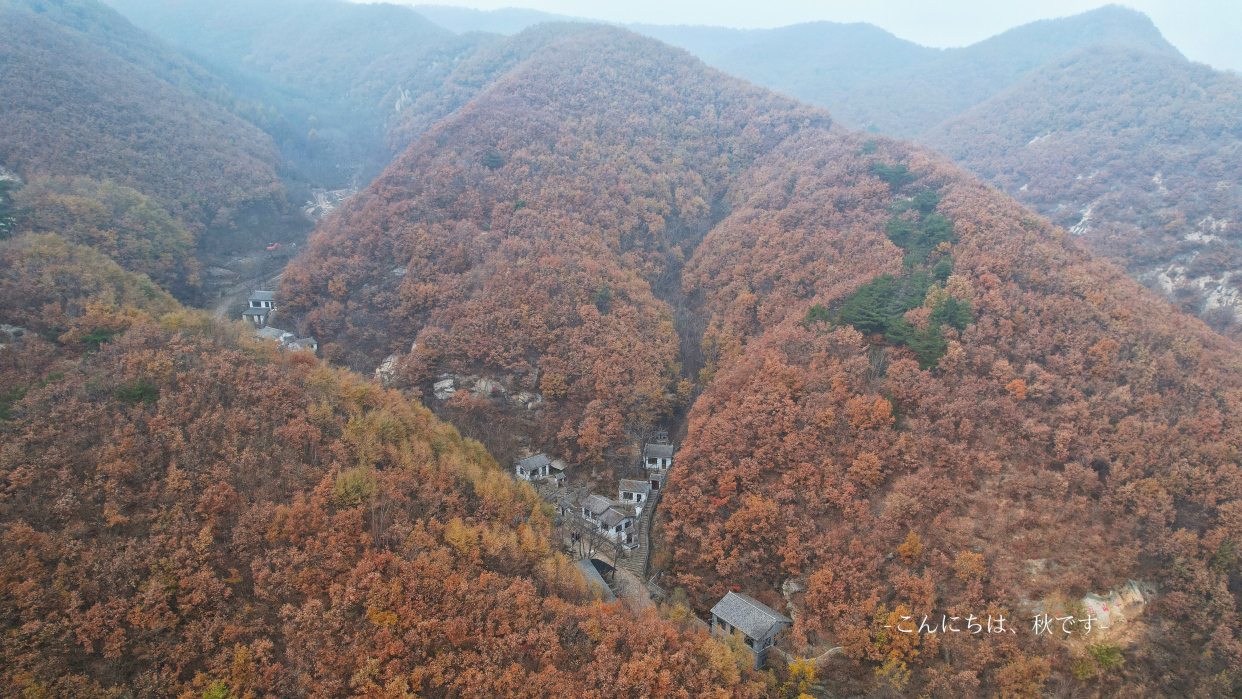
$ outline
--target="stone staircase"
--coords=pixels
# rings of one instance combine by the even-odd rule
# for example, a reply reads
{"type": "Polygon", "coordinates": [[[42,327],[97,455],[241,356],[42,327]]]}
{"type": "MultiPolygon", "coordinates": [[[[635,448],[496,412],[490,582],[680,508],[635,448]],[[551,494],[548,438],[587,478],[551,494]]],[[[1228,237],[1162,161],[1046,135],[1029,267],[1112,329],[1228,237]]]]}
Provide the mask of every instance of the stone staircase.
{"type": "Polygon", "coordinates": [[[652,518],[659,500],[659,491],[655,491],[647,502],[638,520],[636,536],[639,545],[634,549],[626,552],[619,562],[619,567],[626,569],[638,577],[641,581],[646,581],[646,574],[651,552],[650,527],[652,518]]]}

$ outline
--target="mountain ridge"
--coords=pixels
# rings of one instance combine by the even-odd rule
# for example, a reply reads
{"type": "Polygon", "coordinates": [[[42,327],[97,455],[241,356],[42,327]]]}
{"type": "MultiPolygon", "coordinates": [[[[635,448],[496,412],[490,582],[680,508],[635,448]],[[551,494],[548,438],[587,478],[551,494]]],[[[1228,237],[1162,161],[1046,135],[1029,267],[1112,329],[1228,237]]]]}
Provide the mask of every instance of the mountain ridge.
{"type": "MultiPolygon", "coordinates": [[[[1134,276],[1227,334],[1242,332],[1242,305],[1238,305],[1242,258],[1236,248],[1239,210],[1227,194],[1242,185],[1242,179],[1226,165],[1207,169],[1186,163],[1156,146],[1156,134],[1188,128],[1198,134],[1195,149],[1210,164],[1233,149],[1231,134],[1239,120],[1228,100],[1229,74],[1194,67],[1161,34],[1147,15],[1116,5],[1109,5],[1077,15],[1028,23],[966,47],[943,49],[922,47],[869,24],[806,23],[769,30],[734,30],[712,27],[632,25],[631,29],[684,47],[717,68],[824,108],[844,125],[919,140],[958,157],[958,162],[1077,233],[1085,233],[1097,253],[1121,260],[1134,276]],[[1154,198],[1136,183],[1169,176],[1179,182],[1170,195],[1154,198]],[[1036,193],[1034,181],[1012,182],[1015,173],[1038,170],[1040,187],[1056,189],[1055,201],[1036,193]],[[1184,91],[1211,84],[1214,98],[1206,102],[1184,91]],[[1116,74],[1086,69],[1084,56],[1094,56],[1116,74]],[[1027,147],[1032,138],[1047,138],[1055,130],[1060,144],[1027,147]],[[1077,98],[1064,87],[1071,81],[1082,96],[1107,96],[1107,100],[1077,98]],[[1151,134],[1145,141],[1117,134],[1122,132],[1151,134]],[[1060,158],[1060,165],[1034,152],[1041,149],[1060,158]],[[1013,136],[1015,124],[1024,124],[1022,138],[1013,136]],[[1159,77],[1161,73],[1180,76],[1180,82],[1159,77]],[[1122,53],[1133,58],[1122,62],[1110,57],[1122,53]],[[1103,183],[1112,183],[1118,191],[1105,193],[1103,183]],[[1128,95],[1145,94],[1141,104],[1128,95]]],[[[1170,189],[1157,181],[1145,189],[1170,189]]]]}
{"type": "Polygon", "coordinates": [[[198,255],[254,236],[258,227],[280,222],[288,210],[280,156],[271,137],[217,103],[228,87],[113,12],[91,1],[68,0],[54,3],[7,2],[0,6],[0,52],[6,65],[0,84],[7,96],[0,108],[7,127],[0,135],[0,163],[30,184],[23,190],[7,186],[6,199],[22,200],[15,219],[21,226],[64,225],[76,237],[101,241],[126,269],[148,272],[184,301],[198,298],[202,290],[198,255]],[[22,213],[32,198],[55,207],[29,217],[22,213]]]}
{"type": "Polygon", "coordinates": [[[1237,223],[1242,215],[1237,183],[1242,182],[1242,172],[1232,165],[1242,143],[1242,117],[1236,105],[1242,96],[1242,80],[1171,55],[1156,55],[1132,49],[1093,47],[1072,53],[935,129],[925,139],[1030,207],[1082,235],[1098,253],[1122,259],[1132,274],[1190,311],[1208,318],[1219,331],[1236,334],[1242,326],[1236,307],[1228,303],[1242,276],[1242,258],[1237,223]]]}
{"type": "MultiPolygon", "coordinates": [[[[116,177],[126,183],[140,183],[140,189],[192,223],[210,226],[217,211],[251,199],[260,205],[283,205],[283,189],[275,173],[276,156],[269,140],[247,124],[218,107],[174,86],[152,73],[142,64],[153,65],[151,54],[159,48],[149,43],[135,54],[142,62],[132,63],[88,48],[109,45],[89,37],[101,30],[89,23],[89,35],[10,2],[5,13],[9,30],[6,43],[9,47],[10,65],[23,71],[6,73],[10,94],[22,96],[5,104],[11,123],[31,128],[39,120],[48,121],[52,108],[81,110],[72,120],[76,127],[59,118],[57,130],[11,130],[5,144],[5,166],[22,174],[91,175],[98,178],[116,177]],[[228,153],[228,157],[216,156],[213,164],[194,168],[195,173],[230,173],[227,180],[211,179],[211,175],[191,174],[189,167],[180,167],[154,151],[143,133],[159,134],[156,139],[181,140],[185,156],[211,161],[211,152],[190,145],[195,137],[212,140],[212,149],[228,153]],[[68,103],[61,108],[38,99],[39,90],[22,86],[16,80],[39,81],[41,85],[55,85],[68,79],[80,81],[74,92],[95,95],[91,105],[68,103]],[[71,138],[73,131],[81,128],[97,131],[98,136],[78,144],[74,158],[89,158],[87,167],[67,163],[65,153],[56,154],[71,138]],[[125,124],[124,109],[147,109],[149,114],[137,133],[109,133],[113,123],[125,124]],[[85,61],[106,61],[103,71],[115,72],[122,83],[109,91],[87,70],[85,61]],[[160,99],[178,105],[178,111],[154,117],[141,92],[160,94],[160,99]],[[37,61],[46,59],[46,48],[35,50],[29,35],[57,43],[62,63],[57,66],[37,61]],[[130,145],[104,152],[94,143],[111,138],[113,141],[130,140],[130,145]],[[163,168],[175,168],[177,184],[154,179],[163,168]],[[204,194],[190,193],[190,179],[202,178],[204,194]],[[111,167],[107,163],[116,157],[138,159],[121,167],[111,167]],[[175,129],[164,127],[163,121],[175,116],[182,121],[175,129]]],[[[168,61],[178,73],[205,80],[206,76],[195,72],[188,64],[168,55],[168,61]]],[[[97,15],[124,28],[129,24],[111,12],[97,15]]],[[[71,14],[79,22],[82,15],[71,14]]],[[[228,212],[221,223],[227,225],[228,212]]]]}

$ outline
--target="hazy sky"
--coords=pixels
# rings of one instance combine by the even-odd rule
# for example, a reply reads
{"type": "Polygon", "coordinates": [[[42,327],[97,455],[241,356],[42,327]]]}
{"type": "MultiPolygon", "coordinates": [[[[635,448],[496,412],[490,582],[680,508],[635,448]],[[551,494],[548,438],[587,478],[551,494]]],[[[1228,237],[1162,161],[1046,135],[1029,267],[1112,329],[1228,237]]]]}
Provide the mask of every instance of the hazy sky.
{"type": "MultiPolygon", "coordinates": [[[[1077,14],[1109,3],[1084,0],[603,0],[417,0],[418,2],[486,9],[525,7],[556,13],[623,23],[638,22],[661,24],[703,24],[744,28],[767,28],[808,21],[871,22],[903,38],[928,46],[946,47],[967,45],[1033,20],[1077,14]]],[[[1130,0],[1122,4],[1144,12],[1154,21],[1166,38],[1191,59],[1242,73],[1242,0],[1130,0]]],[[[415,5],[415,0],[394,0],[415,5]]]]}

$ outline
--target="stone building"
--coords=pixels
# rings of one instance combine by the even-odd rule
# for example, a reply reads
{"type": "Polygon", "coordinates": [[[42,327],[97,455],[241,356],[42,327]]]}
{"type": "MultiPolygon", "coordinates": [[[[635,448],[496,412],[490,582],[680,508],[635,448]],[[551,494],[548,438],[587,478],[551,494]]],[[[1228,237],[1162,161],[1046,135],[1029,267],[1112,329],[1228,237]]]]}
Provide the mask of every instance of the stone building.
{"type": "Polygon", "coordinates": [[[652,486],[650,482],[643,480],[620,479],[618,501],[627,505],[633,505],[636,509],[637,514],[641,515],[646,502],[650,497],[652,486]]]}
{"type": "Polygon", "coordinates": [[[572,518],[581,522],[589,529],[601,534],[608,540],[630,549],[637,546],[636,533],[637,513],[633,507],[623,502],[614,502],[602,496],[590,492],[583,487],[568,492],[557,499],[559,513],[562,519],[572,518]]]}
{"type": "Polygon", "coordinates": [[[518,461],[515,466],[515,470],[517,478],[528,481],[534,481],[552,474],[552,469],[551,462],[546,454],[541,453],[518,461]]]}
{"type": "Polygon", "coordinates": [[[249,296],[246,310],[242,314],[244,319],[261,328],[266,326],[270,321],[271,316],[275,311],[274,291],[266,290],[256,290],[249,296]]]}
{"type": "Polygon", "coordinates": [[[730,592],[711,609],[712,621],[712,633],[723,636],[739,633],[743,638],[744,643],[754,656],[754,669],[760,669],[766,658],[768,651],[775,644],[779,633],[792,624],[792,620],[749,596],[734,592],[730,592]]]}
{"type": "Polygon", "coordinates": [[[647,477],[653,490],[658,490],[666,480],[668,472],[673,462],[674,448],[671,444],[647,443],[643,451],[643,462],[647,477]]]}

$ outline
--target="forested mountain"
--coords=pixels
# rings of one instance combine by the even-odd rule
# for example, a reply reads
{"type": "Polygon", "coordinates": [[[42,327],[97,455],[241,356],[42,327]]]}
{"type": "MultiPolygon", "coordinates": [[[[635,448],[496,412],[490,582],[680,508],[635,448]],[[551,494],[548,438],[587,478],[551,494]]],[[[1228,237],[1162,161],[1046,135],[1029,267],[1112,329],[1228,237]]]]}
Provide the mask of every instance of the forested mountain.
{"type": "Polygon", "coordinates": [[[1178,696],[1233,687],[1238,650],[1233,596],[1239,573],[1229,557],[1239,482],[1232,477],[1242,426],[1242,356],[1237,345],[1168,307],[1108,264],[1090,259],[1066,234],[921,150],[879,139],[871,156],[863,139],[810,132],[773,152],[738,188],[732,215],[709,233],[686,269],[687,283],[705,291],[712,322],[706,341],[726,355],[694,408],[667,498],[666,538],[675,579],[707,602],[737,584],[778,604],[784,581],[792,578],[799,633],[813,647],[842,646],[854,676],[841,684],[851,695],[872,687],[933,696],[1037,696],[1044,687],[1068,694],[1083,683],[1106,694],[1178,696]],[[1138,626],[1093,642],[1094,654],[1032,634],[1035,613],[1069,616],[1085,592],[1103,595],[1130,578],[1156,585],[1161,591],[1138,626]],[[901,618],[979,615],[977,609],[1021,624],[1005,642],[960,633],[900,637],[892,632],[901,618]],[[872,219],[859,219],[856,189],[872,183],[867,161],[907,165],[913,177],[871,190],[872,219]],[[938,284],[936,251],[952,261],[938,284]],[[864,262],[863,250],[882,258],[864,262]]]}
{"type": "Polygon", "coordinates": [[[1179,55],[1144,14],[1116,6],[1108,6],[1072,17],[1031,23],[963,48],[933,49],[898,38],[874,25],[819,22],[794,25],[771,30],[722,30],[712,27],[669,27],[638,25],[635,30],[688,49],[716,68],[828,109],[840,123],[856,128],[874,128],[886,134],[915,139],[934,126],[1006,88],[1026,74],[1067,53],[1089,46],[1106,45],[1179,55]]]}
{"type": "MultiPolygon", "coordinates": [[[[1140,15],[1115,8],[1026,27],[967,49],[933,52],[860,25],[810,25],[769,34],[668,28],[758,70],[776,49],[812,41],[811,66],[844,66],[825,87],[850,122],[932,140],[1005,191],[997,190],[925,147],[833,123],[828,113],[710,68],[683,51],[616,27],[549,22],[511,36],[448,33],[408,9],[384,5],[114,1],[142,25],[193,55],[194,63],[90,0],[0,0],[0,88],[5,96],[0,182],[0,680],[13,696],[560,696],[793,697],[806,688],[749,670],[747,652],[698,632],[693,623],[596,603],[553,539],[551,508],[502,470],[487,450],[413,401],[417,396],[501,453],[542,449],[571,462],[582,480],[612,486],[653,429],[672,427],[680,447],[655,520],[655,570],[700,617],[728,590],[745,591],[795,619],[780,648],[794,658],[818,658],[828,693],[845,696],[1230,696],[1242,691],[1242,346],[1160,298],[1088,248],[1118,256],[1173,291],[1190,283],[1227,301],[1238,260],[1238,79],[1186,63],[1140,15]],[[360,179],[396,154],[380,178],[325,219],[277,291],[282,320],[319,337],[325,360],[255,342],[249,330],[179,306],[198,281],[195,245],[283,202],[277,166],[319,184],[360,179]],[[1113,605],[1122,585],[1141,593],[1110,629],[1039,634],[1032,618],[1081,619],[1090,593],[1113,605]],[[989,617],[989,633],[949,633],[940,620],[989,617]],[[469,377],[472,387],[449,396],[436,385],[469,377]],[[926,617],[939,632],[899,633],[926,617]],[[378,374],[372,383],[338,365],[378,374]]],[[[1213,300],[1184,298],[1183,309],[1204,312],[1213,300]]],[[[826,84],[796,70],[789,85],[826,84]]]]}
{"type": "Polygon", "coordinates": [[[268,130],[308,184],[332,189],[367,184],[392,159],[385,138],[390,119],[424,93],[440,85],[460,60],[501,37],[481,34],[460,36],[432,23],[409,8],[385,4],[359,4],[333,0],[229,0],[206,3],[193,0],[107,0],[134,23],[171,43],[227,82],[231,91],[243,102],[236,111],[268,130]]]}
{"type": "Polygon", "coordinates": [[[487,32],[509,35],[517,34],[528,27],[542,23],[557,22],[591,22],[592,20],[524,8],[510,7],[493,10],[483,10],[447,5],[420,5],[412,7],[419,14],[431,21],[456,33],[477,32],[487,32]]]}
{"type": "MultiPolygon", "coordinates": [[[[122,160],[101,173],[67,157],[65,171],[15,164],[25,181],[0,168],[0,595],[0,682],[13,696],[42,697],[465,696],[581,697],[588,696],[755,697],[765,694],[766,678],[752,672],[745,650],[717,641],[688,624],[598,603],[571,562],[550,542],[552,510],[528,486],[515,484],[483,449],[415,403],[302,352],[290,353],[252,339],[249,325],[221,323],[181,306],[153,280],[174,289],[197,273],[188,225],[161,208],[159,195],[176,184],[145,162],[122,160]]],[[[137,33],[109,37],[83,43],[79,68],[111,65],[88,51],[108,44],[127,51],[117,74],[143,80],[150,101],[98,92],[84,95],[118,111],[100,116],[99,127],[125,126],[151,153],[197,155],[185,140],[166,143],[161,127],[186,125],[150,109],[170,104],[212,109],[219,125],[240,124],[221,109],[192,101],[221,85],[137,33]],[[183,71],[182,90],[164,88],[177,71],[183,71]],[[127,124],[116,115],[131,111],[145,123],[127,124]]],[[[488,55],[456,75],[439,106],[460,104],[534,49],[517,46],[488,55]]],[[[41,16],[5,6],[6,29],[26,33],[27,45],[5,35],[4,49],[63,47],[55,41],[74,34],[41,16]]],[[[34,104],[72,104],[73,95],[60,95],[54,58],[16,85],[34,104]]],[[[97,7],[58,8],[66,18],[89,19],[97,7]]],[[[230,175],[193,161],[201,176],[230,175]]],[[[221,105],[232,99],[226,88],[214,94],[221,105]]]]}
{"type": "Polygon", "coordinates": [[[0,114],[5,126],[0,136],[0,164],[26,178],[37,176],[88,177],[130,187],[149,197],[200,235],[205,229],[227,229],[244,214],[269,213],[285,207],[284,190],[276,172],[278,156],[269,137],[217,105],[193,94],[219,86],[204,71],[144,36],[115,13],[91,1],[39,2],[7,0],[0,4],[0,59],[6,67],[0,75],[0,114]]]}
{"type": "MultiPolygon", "coordinates": [[[[604,29],[579,29],[560,36],[421,139],[371,187],[320,229],[306,254],[289,267],[282,286],[283,305],[292,313],[303,313],[317,336],[349,349],[354,366],[373,367],[383,356],[419,345],[405,368],[408,379],[419,382],[445,369],[479,369],[506,376],[515,390],[539,391],[554,402],[536,432],[540,441],[553,441],[585,463],[602,463],[607,452],[627,447],[626,423],[649,423],[669,413],[685,396],[678,363],[679,341],[670,308],[656,297],[679,294],[677,276],[685,257],[716,218],[733,172],[808,120],[828,120],[757,89],[716,97],[723,76],[707,78],[683,52],[604,29]],[[634,65],[634,54],[654,50],[651,59],[634,65]],[[585,99],[595,90],[611,99],[585,99]]],[[[546,30],[537,27],[513,40],[536,44],[546,30]]]]}
{"type": "Polygon", "coordinates": [[[1031,23],[962,49],[934,50],[903,41],[872,25],[806,24],[765,31],[741,31],[702,27],[635,27],[640,31],[689,49],[715,67],[826,108],[843,124],[922,141],[936,148],[1057,223],[1085,235],[1096,254],[1117,259],[1135,276],[1231,335],[1242,329],[1238,300],[1237,221],[1242,220],[1236,197],[1242,182],[1233,164],[1242,122],[1238,110],[1242,89],[1237,77],[1188,62],[1162,37],[1147,16],[1112,5],[1073,17],[1031,23]]]}
{"type": "Polygon", "coordinates": [[[515,36],[494,40],[483,44],[467,58],[456,63],[440,85],[401,105],[401,109],[390,118],[387,139],[388,145],[394,153],[402,153],[412,142],[437,123],[465,105],[478,94],[498,81],[538,50],[567,32],[574,31],[575,24],[547,23],[515,36]]]}
{"type": "Polygon", "coordinates": [[[1242,121],[1237,110],[1242,88],[1236,77],[1185,61],[1142,13],[1111,6],[1073,17],[1032,23],[961,49],[937,50],[904,41],[872,25],[819,22],[768,30],[738,30],[710,27],[632,25],[634,30],[683,47],[720,69],[828,109],[835,119],[847,125],[920,140],[935,147],[1057,223],[1085,235],[1096,254],[1120,259],[1130,273],[1230,335],[1242,328],[1237,304],[1242,263],[1235,248],[1241,211],[1236,201],[1242,179],[1232,167],[1242,121]]]}
{"type": "Polygon", "coordinates": [[[15,341],[7,324],[0,357],[0,673],[6,695],[29,697],[139,697],[370,696],[407,697],[762,696],[762,678],[751,673],[745,653],[670,621],[594,602],[576,569],[549,541],[551,510],[527,485],[516,485],[480,447],[409,400],[325,364],[307,352],[283,352],[249,339],[249,328],[219,324],[200,312],[185,310],[143,276],[126,272],[97,252],[50,234],[30,234],[0,242],[0,323],[20,323],[30,332],[15,341]]]}
{"type": "Polygon", "coordinates": [[[923,139],[1027,205],[1085,238],[1095,251],[1124,260],[1132,272],[1149,285],[1169,291],[1186,310],[1204,315],[1215,327],[1235,335],[1239,329],[1237,298],[1242,274],[1242,79],[1177,57],[1120,49],[1090,48],[1066,56],[1032,73],[1011,87],[927,133],[923,139]]]}
{"type": "MultiPolygon", "coordinates": [[[[1242,575],[1236,555],[1239,449],[1242,445],[1242,356],[1238,346],[1154,296],[1109,263],[1096,260],[1072,237],[924,148],[831,126],[827,116],[708,69],[683,54],[621,30],[584,27],[556,37],[421,138],[375,184],[327,222],[282,281],[281,303],[306,317],[331,355],[368,369],[390,352],[398,355],[395,385],[424,390],[443,373],[489,376],[498,390],[539,392],[545,402],[535,418],[511,423],[532,441],[585,466],[623,463],[632,435],[693,401],[661,521],[666,556],[656,562],[702,612],[730,588],[793,611],[792,653],[804,656],[843,646],[828,675],[835,692],[944,696],[1037,696],[1043,691],[1175,696],[1235,692],[1242,656],[1235,593],[1242,575]],[[1124,630],[1083,640],[1030,633],[1032,614],[1080,612],[1084,593],[1106,594],[1129,578],[1158,588],[1159,594],[1124,630]],[[903,617],[971,614],[1020,619],[1021,633],[899,636],[889,629],[903,617]]],[[[493,399],[454,396],[449,406],[503,411],[493,399]]]]}

